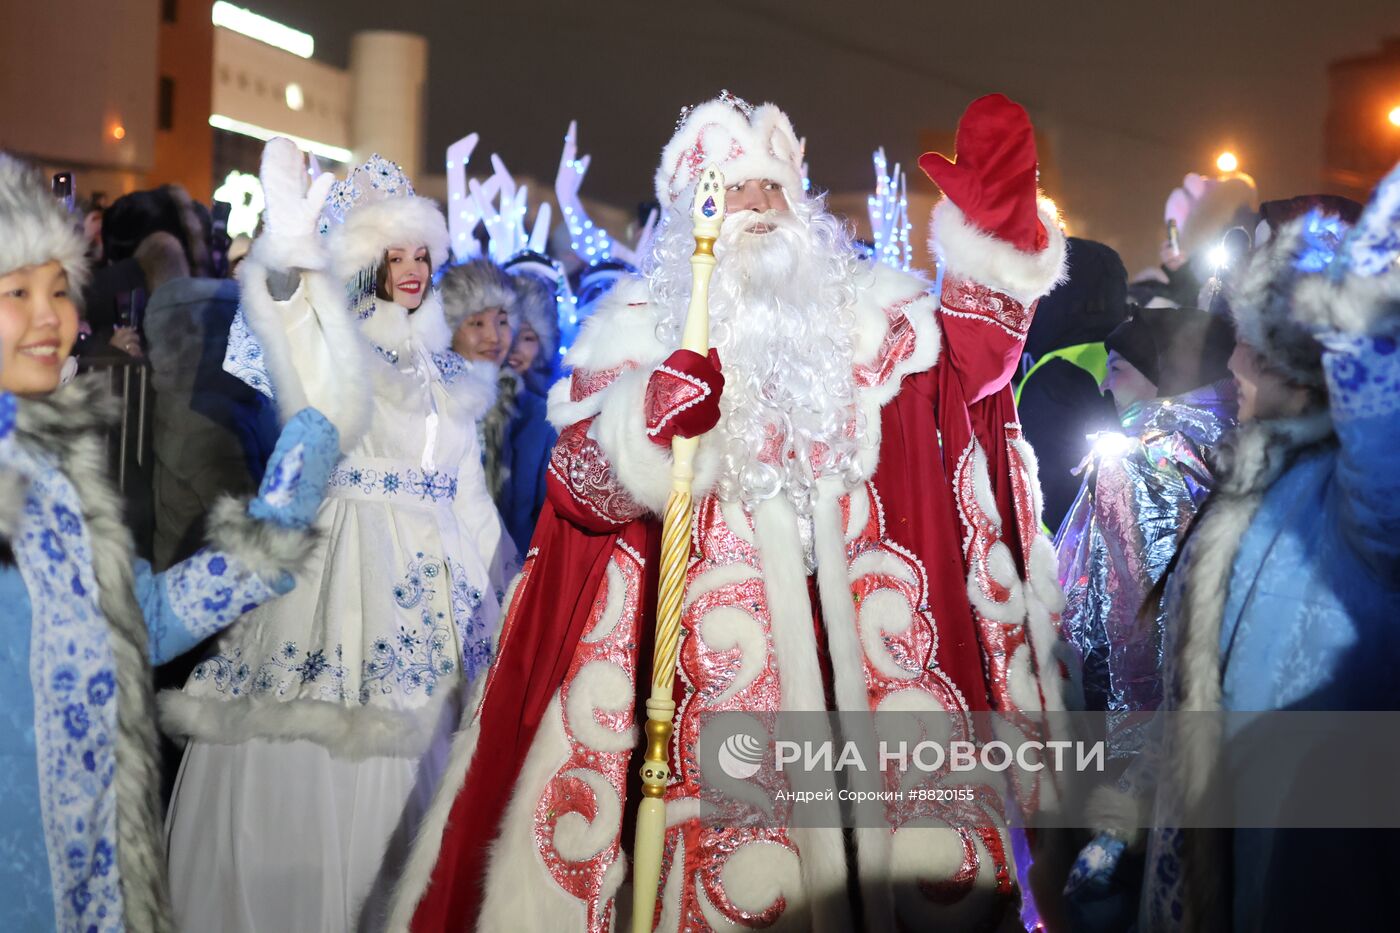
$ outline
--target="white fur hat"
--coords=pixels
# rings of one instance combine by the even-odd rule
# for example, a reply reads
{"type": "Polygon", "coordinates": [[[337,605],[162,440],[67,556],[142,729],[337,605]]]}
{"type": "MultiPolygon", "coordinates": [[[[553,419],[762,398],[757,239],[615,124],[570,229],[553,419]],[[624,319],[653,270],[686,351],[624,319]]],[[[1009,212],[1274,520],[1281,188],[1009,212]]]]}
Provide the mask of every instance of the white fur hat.
{"type": "Polygon", "coordinates": [[[322,211],[320,228],[326,233],[334,271],[338,277],[348,280],[364,269],[377,266],[386,250],[393,245],[408,248],[427,246],[433,269],[439,268],[447,261],[449,236],[445,219],[435,202],[415,195],[411,183],[396,164],[374,154],[364,165],[356,167],[347,178],[332,186],[322,211]]]}
{"type": "Polygon", "coordinates": [[[0,152],[0,276],[25,267],[41,265],[56,260],[64,267],[72,294],[78,295],[86,281],[88,272],[84,242],[75,221],[49,191],[41,175],[25,164],[0,152]]]}
{"type": "Polygon", "coordinates": [[[770,102],[756,107],[726,92],[716,98],[683,111],[675,134],[664,149],[655,177],[656,196],[663,207],[673,205],[706,165],[713,164],[723,173],[727,185],[754,179],[770,179],[781,184],[792,199],[803,192],[803,145],[796,135],[787,115],[770,102]]]}
{"type": "Polygon", "coordinates": [[[438,286],[442,299],[444,312],[449,328],[455,331],[466,318],[491,308],[505,309],[512,318],[512,327],[518,327],[515,282],[495,262],[485,257],[447,267],[439,278],[438,286]]]}

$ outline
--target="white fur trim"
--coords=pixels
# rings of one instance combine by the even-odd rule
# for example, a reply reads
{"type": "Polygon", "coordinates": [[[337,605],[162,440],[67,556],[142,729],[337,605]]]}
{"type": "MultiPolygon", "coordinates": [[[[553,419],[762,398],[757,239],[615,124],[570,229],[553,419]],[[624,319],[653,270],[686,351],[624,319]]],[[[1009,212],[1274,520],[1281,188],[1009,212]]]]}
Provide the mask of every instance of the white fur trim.
{"type": "Polygon", "coordinates": [[[768,179],[781,183],[790,198],[803,196],[803,145],[796,135],[786,114],[769,102],[757,107],[747,116],[731,104],[718,98],[692,108],[663,151],[654,178],[656,197],[663,206],[674,205],[683,213],[689,214],[689,204],[677,205],[677,199],[689,188],[706,164],[712,164],[722,173],[726,184],[731,185],[754,179],[768,179]]]}
{"type": "Polygon", "coordinates": [[[633,370],[619,375],[609,388],[597,394],[607,397],[589,433],[603,450],[619,482],[637,503],[659,515],[664,511],[671,488],[671,460],[669,449],[655,443],[647,437],[645,418],[645,394],[651,370],[633,370]]]}
{"type": "Polygon", "coordinates": [[[79,296],[87,280],[88,269],[83,238],[78,231],[83,218],[69,215],[49,192],[48,187],[40,174],[22,162],[0,153],[0,242],[0,275],[6,275],[19,269],[58,261],[66,273],[71,293],[79,296]]]}
{"type": "MultiPolygon", "coordinates": [[[[812,622],[812,614],[795,513],[785,497],[774,497],[758,504],[753,511],[754,540],[764,575],[764,585],[771,621],[774,663],[781,682],[781,709],[788,711],[820,711],[826,708],[812,622]]],[[[792,829],[791,835],[801,854],[801,871],[806,909],[822,905],[810,918],[812,930],[842,931],[852,928],[844,896],[847,868],[840,829],[792,829]]],[[[741,511],[734,506],[725,506],[725,520],[731,524],[745,522],[741,511]]],[[[836,807],[834,799],[830,805],[834,824],[836,807]]]]}
{"type": "MultiPolygon", "coordinates": [[[[432,874],[441,850],[441,843],[447,824],[474,757],[480,735],[480,721],[472,712],[478,708],[488,677],[482,676],[473,683],[463,708],[471,718],[466,726],[453,736],[448,761],[429,808],[420,823],[407,861],[395,885],[385,929],[391,933],[408,933],[412,917],[429,886],[432,874]]],[[[519,578],[518,574],[508,591],[506,604],[519,578]]]]}
{"type": "Polygon", "coordinates": [[[597,372],[630,363],[651,367],[662,361],[668,353],[655,334],[656,319],[654,310],[651,306],[647,280],[641,276],[627,276],[610,292],[599,300],[565,357],[565,363],[569,368],[597,372]]]}
{"type": "Polygon", "coordinates": [[[337,703],[309,700],[258,702],[252,699],[228,700],[191,696],[178,689],[163,690],[159,698],[161,725],[167,733],[212,744],[237,744],[254,739],[307,740],[316,742],[338,756],[354,760],[384,756],[417,758],[427,750],[442,712],[454,691],[449,689],[440,690],[424,706],[410,710],[393,710],[369,706],[354,708],[337,703]]]}
{"type": "Polygon", "coordinates": [[[449,237],[445,219],[434,201],[415,196],[388,198],[351,209],[342,223],[326,235],[334,275],[343,282],[348,281],[364,268],[378,264],[389,247],[413,248],[427,246],[433,269],[439,268],[447,261],[449,237]]]}
{"type": "Polygon", "coordinates": [[[1384,321],[1389,332],[1394,333],[1397,325],[1397,309],[1400,305],[1400,272],[1393,271],[1387,274],[1371,277],[1349,275],[1339,283],[1334,283],[1326,276],[1310,276],[1302,279],[1294,293],[1294,313],[1299,322],[1316,331],[1337,331],[1350,334],[1376,334],[1384,321]]]}
{"type": "Polygon", "coordinates": [[[560,695],[557,690],[548,706],[526,758],[501,822],[501,831],[491,845],[484,882],[484,890],[477,930],[565,931],[583,929],[586,924],[586,905],[560,889],[547,871],[537,850],[534,831],[535,810],[548,784],[569,759],[569,746],[564,729],[560,695]]]}
{"type": "Polygon", "coordinates": [[[1110,832],[1127,843],[1131,847],[1137,846],[1145,835],[1144,828],[1151,823],[1151,801],[1114,786],[1105,785],[1095,788],[1089,795],[1085,804],[1085,818],[1090,827],[1098,832],[1110,832]]]}
{"type": "Polygon", "coordinates": [[[1059,225],[1058,211],[1052,201],[1042,198],[1039,203],[1039,216],[1048,236],[1048,245],[1038,253],[1026,253],[972,225],[955,203],[945,198],[935,208],[931,220],[930,249],[946,266],[945,275],[972,280],[1001,292],[1026,305],[1052,290],[1066,275],[1066,241],[1059,225]]]}
{"type": "Polygon", "coordinates": [[[268,268],[250,255],[240,267],[241,296],[247,321],[263,350],[266,367],[274,387],[280,415],[284,421],[303,408],[314,405],[339,431],[342,450],[352,449],[367,428],[371,409],[370,381],[364,378],[370,352],[348,309],[343,289],[322,273],[304,272],[296,292],[285,302],[274,301],[267,287],[268,268]]]}
{"type": "Polygon", "coordinates": [[[480,420],[492,407],[495,403],[498,391],[497,375],[498,368],[488,365],[474,365],[469,362],[465,371],[448,385],[449,391],[463,407],[467,416],[474,420],[480,420]]]}
{"type": "MultiPolygon", "coordinates": [[[[4,468],[0,468],[0,537],[13,539],[18,529],[19,519],[23,511],[29,480],[21,474],[4,468]]],[[[0,443],[9,443],[9,441],[0,441],[0,443]]]]}
{"type": "Polygon", "coordinates": [[[287,272],[294,271],[321,271],[331,265],[324,240],[318,233],[310,232],[299,235],[279,235],[269,229],[266,234],[258,237],[253,243],[245,259],[252,259],[274,270],[287,272]]]}
{"type": "Polygon", "coordinates": [[[447,324],[441,299],[436,289],[430,289],[418,308],[409,314],[410,329],[415,342],[431,354],[440,353],[449,349],[452,339],[452,333],[447,324]]]}
{"type": "Polygon", "coordinates": [[[284,572],[295,575],[303,568],[315,549],[319,536],[313,527],[300,528],[280,526],[272,522],[259,521],[248,514],[246,500],[225,495],[216,501],[208,516],[208,539],[211,546],[235,558],[261,579],[270,583],[278,580],[284,572]]]}

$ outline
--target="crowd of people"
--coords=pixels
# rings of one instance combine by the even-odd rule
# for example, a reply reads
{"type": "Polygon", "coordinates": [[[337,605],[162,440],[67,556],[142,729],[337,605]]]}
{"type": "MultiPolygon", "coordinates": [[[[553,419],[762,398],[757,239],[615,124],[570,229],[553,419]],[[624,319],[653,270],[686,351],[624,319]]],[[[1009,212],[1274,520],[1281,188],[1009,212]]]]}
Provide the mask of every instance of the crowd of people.
{"type": "MultiPolygon", "coordinates": [[[[1248,176],[1189,177],[1167,198],[1161,266],[1132,277],[1108,245],[1070,236],[1039,186],[1035,131],[1024,108],[998,94],[971,102],[957,130],[955,158],[928,152],[918,164],[939,188],[924,277],[890,251],[860,243],[805,177],[805,144],[780,108],[724,94],[683,111],[653,177],[658,218],[633,246],[549,256],[549,214],[527,236],[522,199],[500,167],[451,221],[387,158],[319,176],[290,140],[268,142],[259,173],[267,209],[252,241],[230,242],[209,210],[172,186],[69,208],[22,162],[0,154],[0,575],[7,715],[0,736],[0,885],[9,929],[251,931],[968,930],[1163,931],[1373,929],[1387,913],[1392,834],[1272,826],[1196,828],[1185,817],[1221,766],[1225,736],[1184,726],[1171,713],[1396,710],[1400,564],[1400,167],[1365,204],[1312,194],[1261,203],[1248,176]],[[1037,809],[1069,806],[1042,780],[968,807],[887,805],[881,827],[825,822],[716,818],[696,745],[713,716],[934,714],[978,744],[977,717],[991,712],[1029,734],[1073,710],[1107,715],[1108,779],[1090,795],[1076,830],[1023,829],[1037,809]],[[111,476],[112,367],[137,367],[150,378],[152,469],[143,491],[111,476]],[[655,793],[667,812],[654,917],[634,905],[633,812],[655,793]],[[683,586],[671,703],[651,691],[658,582],[671,572],[683,586]],[[703,353],[688,330],[696,250],[714,255],[703,353]],[[663,553],[662,518],[683,478],[685,555],[663,553]],[[663,721],[664,764],[639,780],[641,734],[663,721]],[[1337,897],[1320,896],[1316,880],[1344,870],[1359,883],[1337,897]],[[719,234],[697,248],[699,218],[719,211],[719,234]]],[[[571,129],[558,189],[571,239],[611,242],[581,211],[571,129]]],[[[817,790],[879,789],[882,776],[817,775],[817,790]]]]}

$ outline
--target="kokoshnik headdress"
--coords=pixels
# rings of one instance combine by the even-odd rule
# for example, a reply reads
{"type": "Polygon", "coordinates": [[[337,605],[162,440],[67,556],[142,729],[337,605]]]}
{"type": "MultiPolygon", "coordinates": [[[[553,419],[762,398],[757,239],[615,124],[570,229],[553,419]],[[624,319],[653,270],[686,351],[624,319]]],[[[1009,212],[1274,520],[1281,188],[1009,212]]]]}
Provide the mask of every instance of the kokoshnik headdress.
{"type": "Polygon", "coordinates": [[[427,245],[433,268],[441,268],[448,256],[448,232],[440,211],[432,201],[416,196],[412,185],[398,165],[376,154],[330,188],[317,228],[326,239],[334,273],[346,282],[349,299],[358,319],[363,320],[373,313],[376,279],[385,250],[394,245],[412,246],[427,245]]]}
{"type": "MultiPolygon", "coordinates": [[[[400,167],[376,153],[331,187],[316,225],[329,255],[331,274],[345,283],[347,300],[357,320],[364,321],[374,313],[378,270],[386,249],[396,245],[407,247],[426,246],[433,269],[442,268],[448,257],[448,231],[441,212],[433,201],[418,196],[400,167]]],[[[229,333],[224,369],[267,397],[275,397],[261,348],[240,307],[234,318],[229,333]]],[[[312,172],[317,168],[313,159],[312,172]]]]}

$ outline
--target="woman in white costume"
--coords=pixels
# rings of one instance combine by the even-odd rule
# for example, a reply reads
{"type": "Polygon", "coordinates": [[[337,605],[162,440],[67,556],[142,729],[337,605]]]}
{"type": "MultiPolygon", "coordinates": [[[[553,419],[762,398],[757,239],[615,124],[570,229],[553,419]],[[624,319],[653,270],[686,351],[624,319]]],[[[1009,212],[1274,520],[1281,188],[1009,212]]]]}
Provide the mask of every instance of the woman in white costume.
{"type": "Polygon", "coordinates": [[[431,273],[446,260],[448,232],[435,204],[416,196],[397,166],[376,156],[341,183],[325,175],[309,185],[301,154],[288,140],[274,139],[265,149],[261,171],[267,206],[266,229],[240,271],[243,313],[255,343],[230,338],[230,369],[251,361],[263,367],[282,413],[315,403],[341,431],[343,456],[316,521],[325,543],[290,595],[250,612],[220,639],[183,688],[162,696],[163,723],[169,733],[189,737],[168,820],[173,901],[180,928],[203,933],[340,933],[377,928],[379,903],[395,881],[401,848],[408,844],[439,777],[439,767],[467,688],[488,666],[507,567],[516,558],[485,485],[474,422],[490,404],[494,390],[448,349],[450,338],[431,273]]]}

